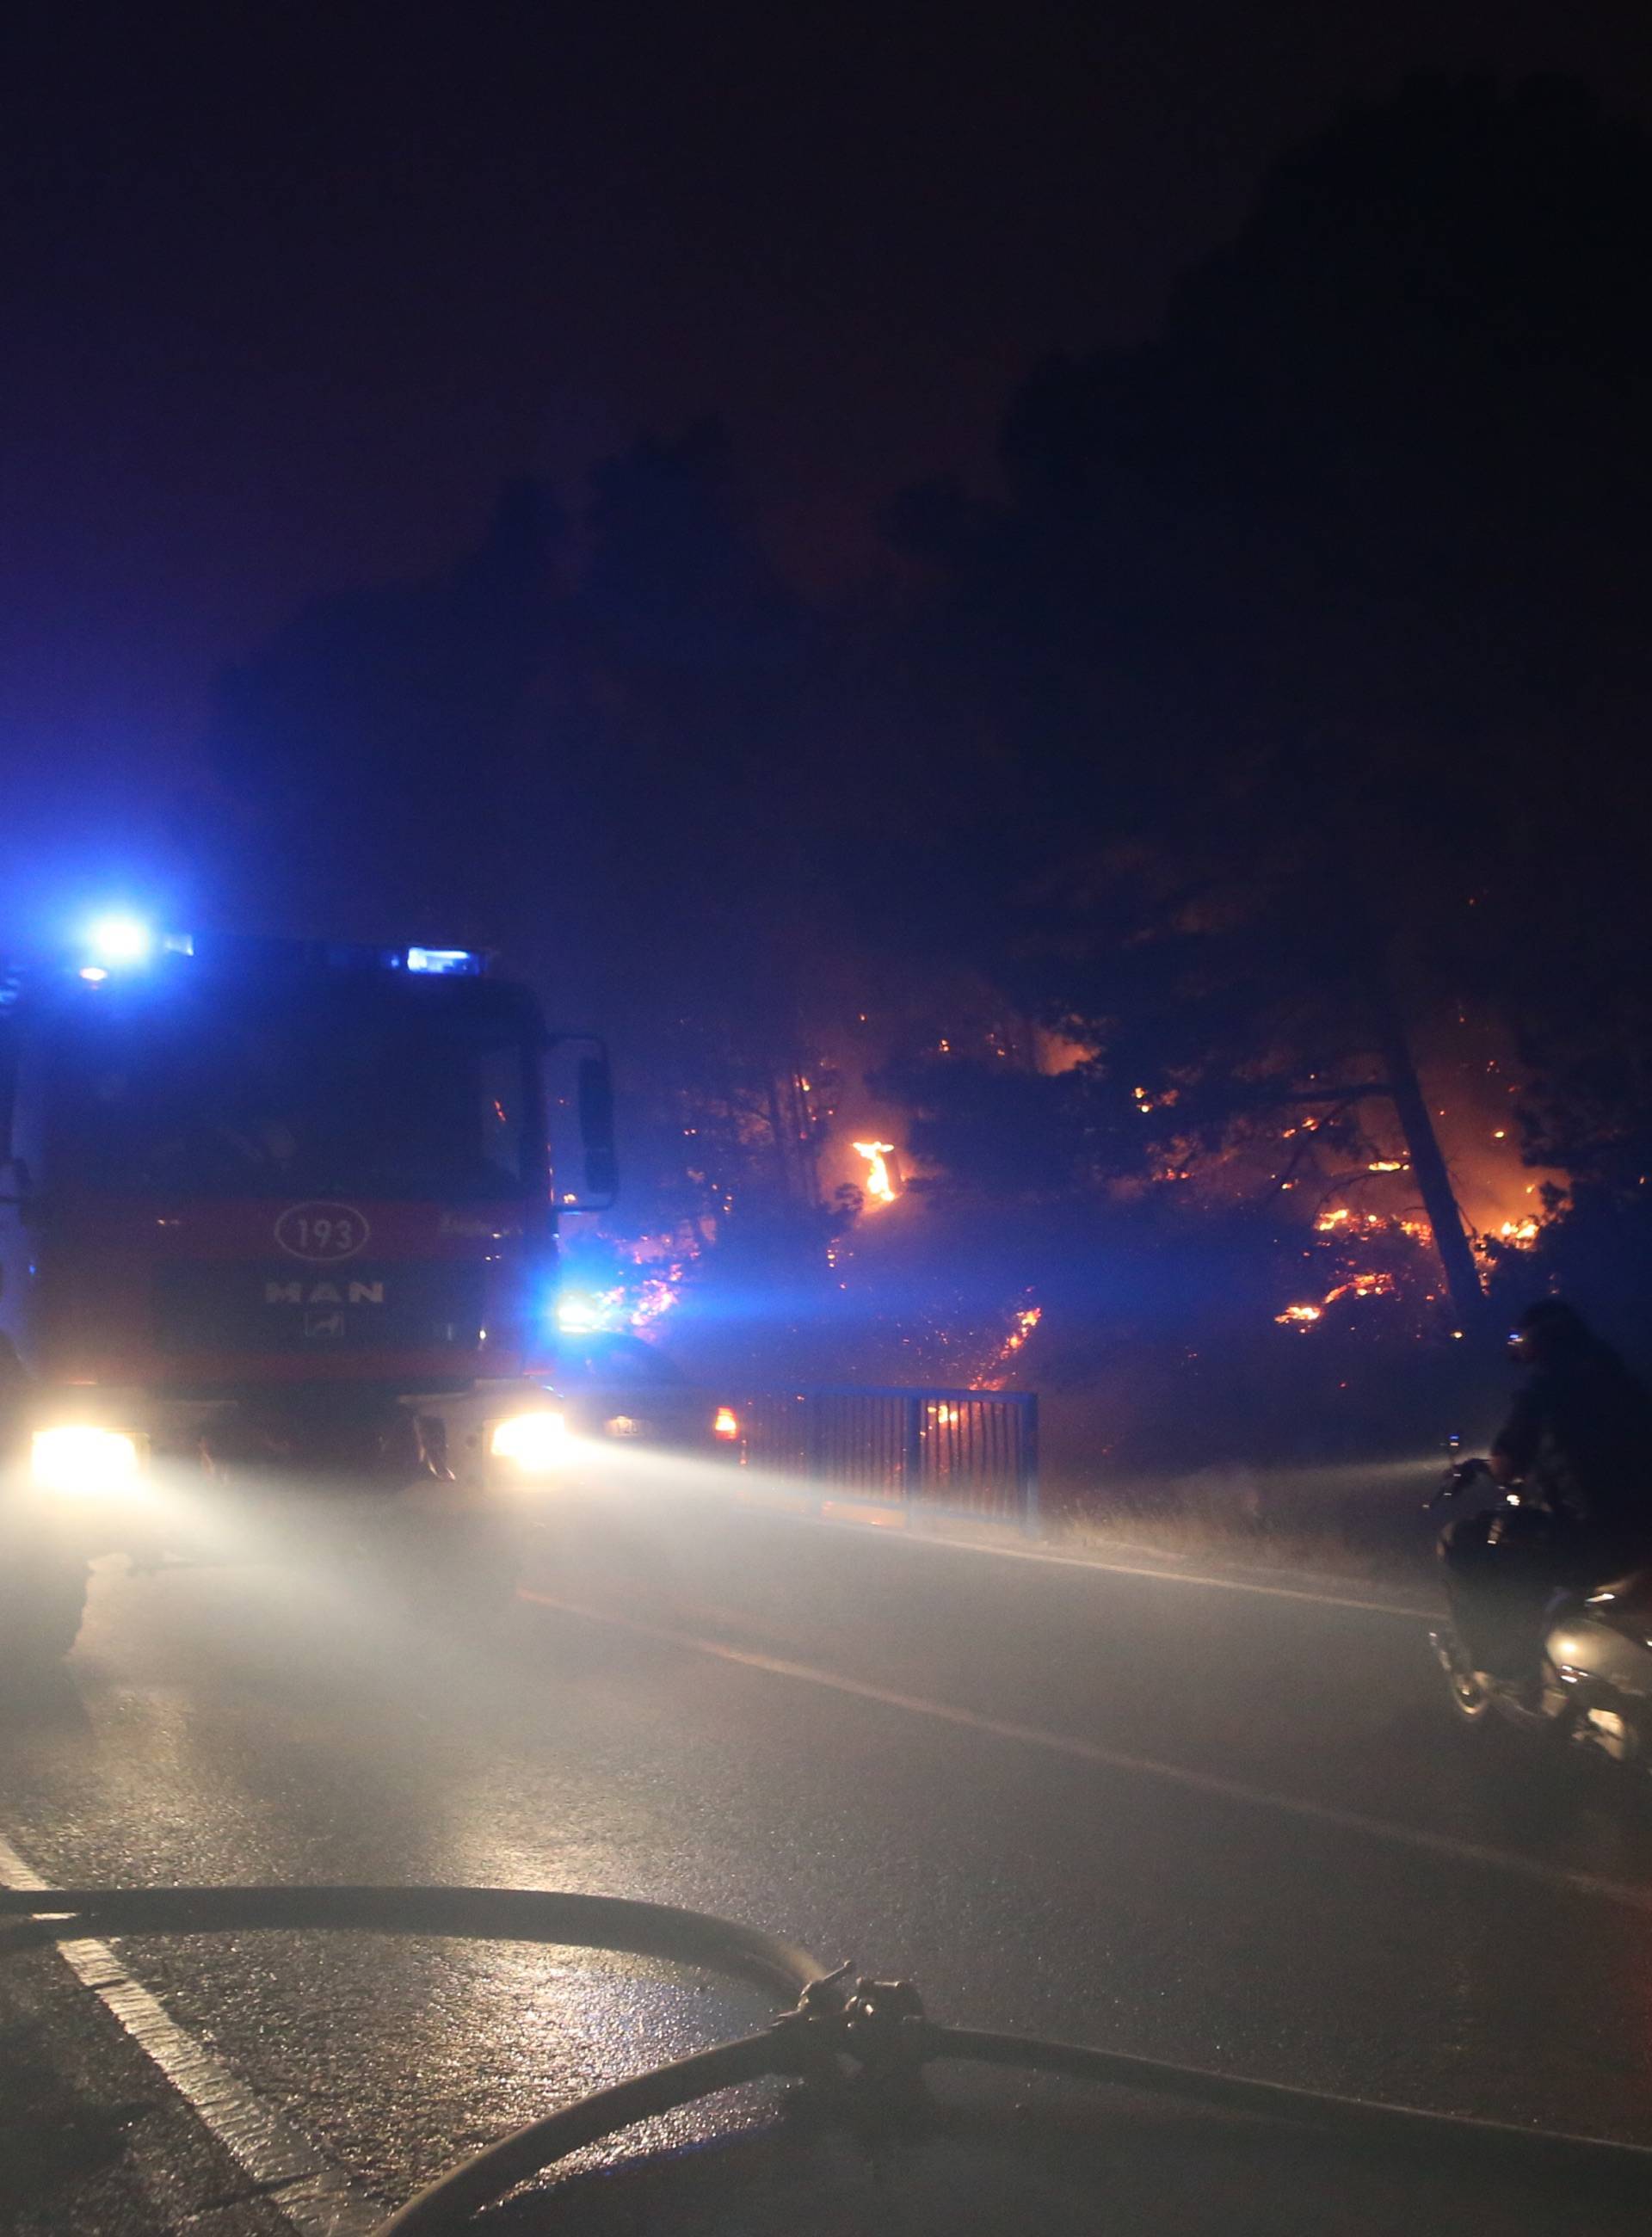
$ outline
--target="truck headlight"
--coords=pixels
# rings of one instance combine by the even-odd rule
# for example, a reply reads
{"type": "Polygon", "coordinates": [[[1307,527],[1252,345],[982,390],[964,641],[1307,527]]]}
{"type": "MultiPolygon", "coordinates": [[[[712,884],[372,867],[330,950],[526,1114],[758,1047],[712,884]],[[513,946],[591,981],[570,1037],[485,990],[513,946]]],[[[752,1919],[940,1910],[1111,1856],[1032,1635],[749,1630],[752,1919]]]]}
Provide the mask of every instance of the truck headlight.
{"type": "Polygon", "coordinates": [[[492,1426],[489,1450],[494,1459],[506,1462],[525,1475],[541,1475],[554,1471],[565,1461],[568,1434],[563,1415],[542,1409],[505,1418],[492,1426]]]}
{"type": "Polygon", "coordinates": [[[139,1440],[128,1434],[78,1423],[35,1430],[31,1445],[31,1473],[34,1482],[43,1489],[69,1495],[98,1495],[132,1490],[141,1472],[142,1458],[139,1440]]]}

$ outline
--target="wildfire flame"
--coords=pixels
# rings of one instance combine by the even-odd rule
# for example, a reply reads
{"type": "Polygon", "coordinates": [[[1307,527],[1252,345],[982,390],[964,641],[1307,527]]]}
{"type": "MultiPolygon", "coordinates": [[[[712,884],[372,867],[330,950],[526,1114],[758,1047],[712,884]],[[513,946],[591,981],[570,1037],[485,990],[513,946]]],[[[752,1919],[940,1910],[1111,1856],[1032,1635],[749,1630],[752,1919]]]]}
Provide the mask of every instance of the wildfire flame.
{"type": "Polygon", "coordinates": [[[1494,1264],[1496,1245],[1519,1250],[1528,1250],[1536,1247],[1548,1220],[1542,1215],[1528,1212],[1503,1219],[1472,1237],[1477,1255],[1483,1264],[1494,1264]]]}
{"type": "MultiPolygon", "coordinates": [[[[1373,1329],[1379,1317],[1440,1305],[1439,1270],[1433,1258],[1434,1229],[1422,1204],[1400,1201],[1417,1188],[1410,1143],[1396,1138],[1395,1113],[1371,1110],[1359,1124],[1371,1126],[1352,1171],[1332,1170],[1342,1162],[1339,1139],[1324,1158],[1311,1137],[1316,1120],[1291,1114],[1281,1125],[1281,1139],[1294,1143],[1290,1165],[1267,1174],[1279,1187],[1325,1188],[1311,1211],[1313,1245],[1301,1255],[1325,1266],[1308,1299],[1274,1314],[1279,1323],[1305,1332],[1326,1323],[1351,1327],[1360,1299],[1388,1300],[1370,1316],[1373,1329]]],[[[1472,1248],[1483,1272],[1493,1272],[1508,1253],[1541,1249],[1547,1228],[1565,1212],[1564,1174],[1527,1163],[1517,1119],[1523,1076],[1511,1050],[1502,1046],[1496,1031],[1459,1012],[1450,1046],[1434,1033],[1428,1045],[1427,1105],[1472,1248]]]]}
{"type": "MultiPolygon", "coordinates": [[[[1035,1303],[1015,1309],[1012,1317],[1012,1326],[1001,1344],[992,1364],[994,1370],[1001,1370],[1025,1344],[1043,1317],[1043,1308],[1035,1303]]],[[[993,1371],[972,1382],[971,1388],[990,1390],[1003,1388],[1005,1378],[1001,1372],[993,1371]]]]}
{"type": "Polygon", "coordinates": [[[885,1142],[857,1142],[852,1145],[855,1153],[867,1160],[868,1168],[864,1193],[872,1201],[886,1204],[891,1203],[895,1199],[896,1191],[887,1160],[895,1154],[895,1145],[885,1142]]]}

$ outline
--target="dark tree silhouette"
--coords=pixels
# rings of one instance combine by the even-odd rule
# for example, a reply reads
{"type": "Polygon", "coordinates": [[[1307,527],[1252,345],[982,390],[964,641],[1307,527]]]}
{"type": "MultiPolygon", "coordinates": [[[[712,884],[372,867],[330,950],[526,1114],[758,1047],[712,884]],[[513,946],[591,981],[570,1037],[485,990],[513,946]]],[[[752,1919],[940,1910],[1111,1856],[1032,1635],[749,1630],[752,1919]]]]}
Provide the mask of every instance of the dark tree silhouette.
{"type": "MultiPolygon", "coordinates": [[[[1005,430],[1008,503],[971,509],[941,493],[907,502],[897,524],[943,581],[930,669],[938,710],[963,676],[976,723],[985,705],[1014,780],[975,841],[996,907],[960,913],[960,936],[1014,961],[1021,998],[1100,1041],[1110,1090],[1176,1086],[1175,1124],[1224,1125],[1264,1095],[1353,1077],[1393,1087],[1422,1179],[1431,1158],[1426,1116],[1407,1081],[1410,1038],[1450,997],[1496,1006],[1536,1054],[1580,1080],[1566,991],[1591,954],[1616,969],[1592,895],[1602,872],[1622,881],[1652,834],[1645,766],[1623,768],[1652,683],[1652,306],[1635,278],[1652,249],[1652,148],[1565,84],[1413,83],[1387,103],[1355,112],[1274,170],[1241,234],[1187,276],[1158,339],[1137,351],[1047,366],[1016,399],[1005,430]]],[[[1473,1281],[1437,1166],[1430,1200],[1459,1292],[1473,1281]]],[[[1561,1092],[1544,1147],[1569,1151],[1561,1092]]],[[[1619,1066],[1611,1097],[1640,1092],[1619,1066]]]]}

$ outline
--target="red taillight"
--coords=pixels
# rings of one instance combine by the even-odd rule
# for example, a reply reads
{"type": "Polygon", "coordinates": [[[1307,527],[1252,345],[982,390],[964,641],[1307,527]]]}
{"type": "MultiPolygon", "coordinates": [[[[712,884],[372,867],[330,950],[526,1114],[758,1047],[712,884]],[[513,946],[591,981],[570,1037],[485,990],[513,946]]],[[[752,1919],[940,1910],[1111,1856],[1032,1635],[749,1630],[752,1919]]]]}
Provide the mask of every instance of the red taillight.
{"type": "Polygon", "coordinates": [[[717,1410],[712,1426],[714,1435],[721,1439],[732,1440],[739,1436],[739,1422],[737,1414],[730,1407],[723,1406],[717,1410]]]}

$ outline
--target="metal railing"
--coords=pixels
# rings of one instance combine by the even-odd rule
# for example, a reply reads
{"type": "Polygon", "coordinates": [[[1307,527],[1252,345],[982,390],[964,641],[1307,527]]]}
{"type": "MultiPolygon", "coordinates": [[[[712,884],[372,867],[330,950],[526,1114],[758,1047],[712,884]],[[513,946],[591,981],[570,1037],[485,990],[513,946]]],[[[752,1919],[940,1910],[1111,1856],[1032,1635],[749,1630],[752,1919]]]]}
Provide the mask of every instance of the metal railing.
{"type": "Polygon", "coordinates": [[[748,1395],[739,1409],[743,1462],[752,1469],[854,1492],[859,1499],[902,1509],[1008,1522],[1034,1532],[1038,1522],[1038,1409],[1034,1393],[829,1385],[748,1395]]]}

